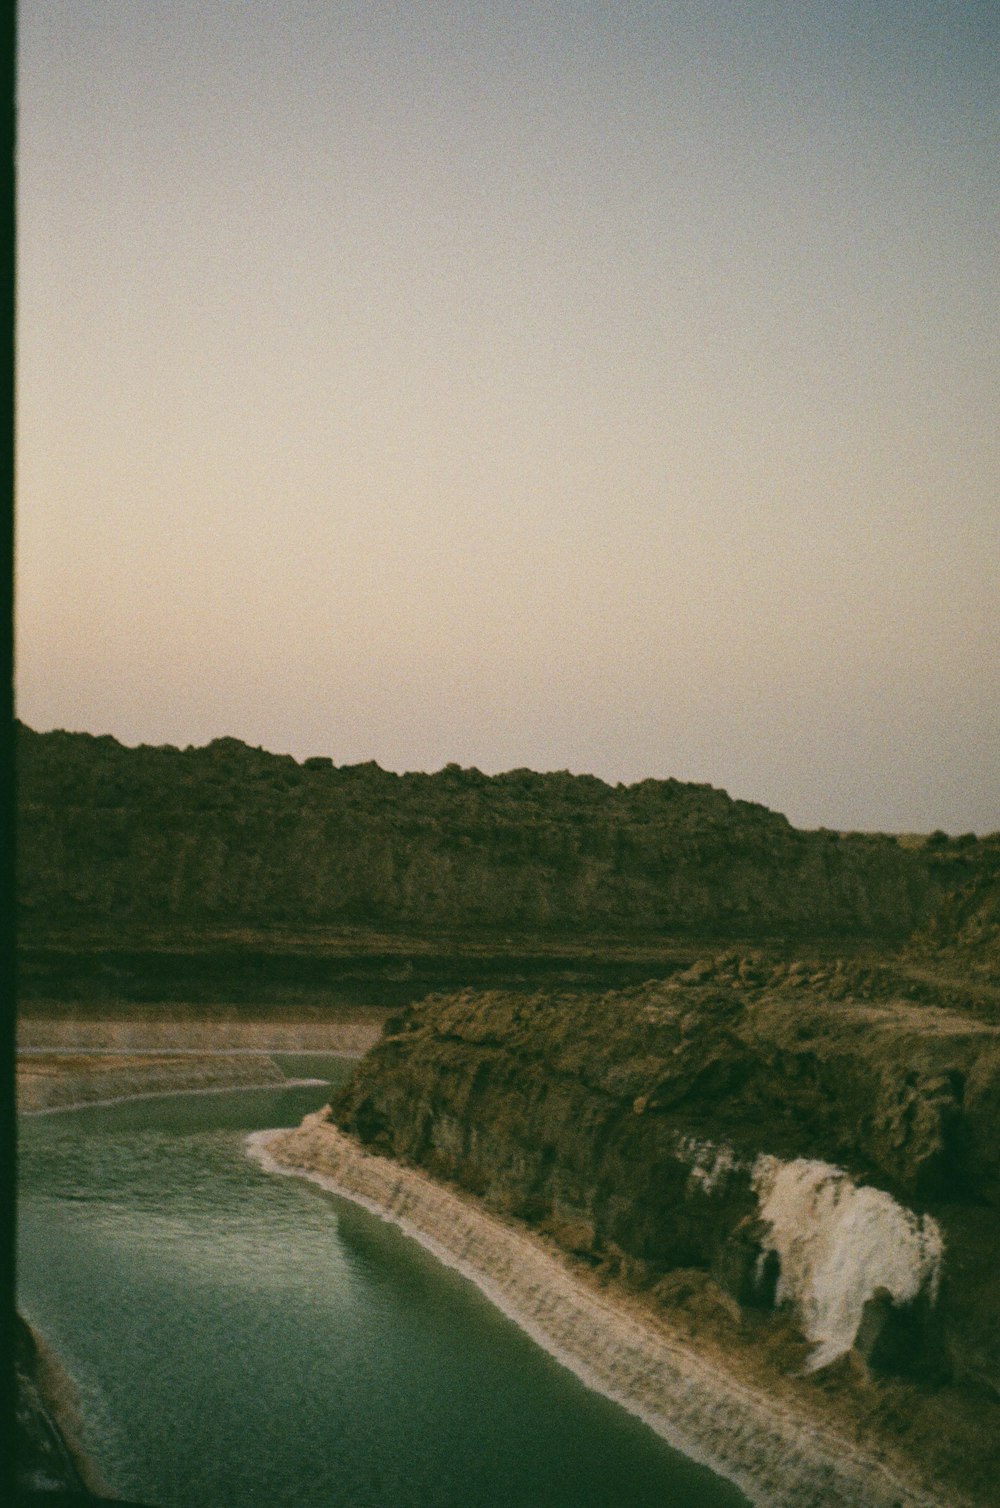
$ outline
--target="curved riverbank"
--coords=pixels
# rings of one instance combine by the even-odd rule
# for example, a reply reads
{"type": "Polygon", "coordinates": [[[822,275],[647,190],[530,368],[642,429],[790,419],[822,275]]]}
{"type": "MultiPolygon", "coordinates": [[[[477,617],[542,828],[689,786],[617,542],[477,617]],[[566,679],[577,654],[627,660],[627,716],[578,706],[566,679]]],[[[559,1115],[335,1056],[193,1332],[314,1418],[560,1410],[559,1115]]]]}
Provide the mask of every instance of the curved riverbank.
{"type": "MultiPolygon", "coordinates": [[[[26,1120],[142,1100],[164,1100],[195,1095],[222,1095],[236,1091],[329,1088],[328,1078],[293,1078],[268,1056],[243,1052],[234,1056],[199,1053],[190,1048],[175,1048],[173,1054],[122,1054],[103,1048],[91,1050],[95,1056],[37,1050],[17,1062],[17,1105],[19,1119],[26,1120]]],[[[80,1506],[122,1502],[126,1508],[146,1508],[114,1494],[100,1466],[84,1445],[89,1424],[77,1384],[31,1312],[31,1321],[19,1312],[14,1316],[16,1406],[12,1468],[19,1504],[71,1501],[80,1506]]]]}
{"type": "Polygon", "coordinates": [[[392,1222],[475,1283],[488,1298],[585,1383],[643,1419],[669,1443],[735,1483],[762,1508],[965,1508],[960,1498],[940,1499],[908,1482],[876,1454],[829,1427],[816,1411],[739,1373],[717,1348],[697,1346],[666,1320],[625,1295],[601,1286],[551,1245],[525,1228],[490,1215],[472,1198],[391,1161],[371,1155],[333,1126],[322,1110],[291,1131],[259,1132],[248,1138],[248,1151],[269,1171],[307,1177],[392,1222]]]}

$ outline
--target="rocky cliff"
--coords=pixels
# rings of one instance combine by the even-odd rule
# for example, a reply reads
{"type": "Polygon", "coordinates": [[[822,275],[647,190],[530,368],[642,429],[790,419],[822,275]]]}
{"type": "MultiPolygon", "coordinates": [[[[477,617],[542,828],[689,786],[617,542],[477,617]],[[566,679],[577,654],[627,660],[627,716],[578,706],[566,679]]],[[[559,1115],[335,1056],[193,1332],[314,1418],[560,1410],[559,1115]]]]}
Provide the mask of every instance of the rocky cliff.
{"type": "Polygon", "coordinates": [[[970,979],[1000,984],[1000,835],[994,835],[979,843],[975,871],[956,889],[945,894],[940,905],[919,929],[911,941],[906,953],[914,961],[930,961],[937,967],[945,967],[970,979]]]}
{"type": "Polygon", "coordinates": [[[726,981],[710,959],[683,977],[601,997],[575,998],[469,992],[431,999],[406,1011],[362,1064],[334,1106],[334,1120],[367,1148],[462,1186],[491,1209],[527,1222],[607,1280],[669,1307],[684,1293],[708,1294],[764,1327],[758,1343],[790,1324],[802,1342],[792,1361],[821,1378],[850,1356],[865,1373],[905,1386],[913,1421],[941,1409],[971,1466],[951,1468],[990,1475],[990,1433],[1000,1421],[1000,1285],[995,1271],[1000,1173],[1000,1029],[954,1012],[897,1001],[864,1002],[848,988],[807,988],[793,965],[760,971],[754,963],[726,981]]]}
{"type": "Polygon", "coordinates": [[[374,764],[339,768],[326,759],[293,760],[222,738],[204,748],[124,747],[111,738],[19,730],[19,898],[23,927],[29,935],[88,925],[115,936],[134,927],[362,927],[455,933],[737,937],[818,936],[902,938],[929,915],[941,897],[977,871],[977,840],[908,847],[890,837],[795,830],[781,815],[708,787],[663,780],[611,787],[595,777],[515,771],[493,777],[452,765],[433,775],[388,773],[374,764]]]}

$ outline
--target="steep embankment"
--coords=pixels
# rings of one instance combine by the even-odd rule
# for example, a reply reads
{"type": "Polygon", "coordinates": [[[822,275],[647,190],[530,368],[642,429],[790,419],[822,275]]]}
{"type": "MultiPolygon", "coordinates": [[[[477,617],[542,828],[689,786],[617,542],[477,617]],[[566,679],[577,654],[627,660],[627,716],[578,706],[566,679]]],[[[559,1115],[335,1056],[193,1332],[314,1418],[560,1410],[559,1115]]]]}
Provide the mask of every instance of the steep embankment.
{"type": "Polygon", "coordinates": [[[976,866],[977,842],[907,847],[888,837],[797,831],[780,815],[712,788],[667,780],[612,787],[593,777],[515,771],[493,777],[451,765],[436,774],[394,775],[373,764],[341,768],[322,758],[297,762],[223,738],[202,749],[124,748],[112,738],[21,730],[19,739],[20,905],[25,934],[53,935],[72,928],[135,929],[363,927],[444,934],[648,935],[903,937],[976,866]]]}
{"type": "Polygon", "coordinates": [[[105,1484],[79,1445],[79,1419],[75,1389],[51,1351],[18,1314],[13,1323],[13,1363],[16,1397],[13,1441],[17,1491],[53,1495],[74,1494],[72,1501],[86,1504],[86,1492],[103,1492],[105,1484]]]}
{"type": "Polygon", "coordinates": [[[460,1185],[493,1210],[526,1222],[603,1280],[631,1291],[702,1329],[706,1313],[732,1306],[778,1375],[805,1367],[813,1379],[797,1385],[877,1449],[903,1447],[928,1474],[984,1503],[992,1500],[1000,1394],[996,1208],[1000,1190],[1000,1037],[997,1028],[934,1008],[805,997],[793,968],[738,985],[713,985],[695,968],[686,979],[596,999],[459,994],[413,1007],[362,1064],[334,1107],[336,1120],[366,1147],[460,1185]]]}
{"type": "Polygon", "coordinates": [[[696,1344],[664,1315],[632,1302],[571,1264],[555,1245],[509,1220],[489,1216],[478,1201],[395,1162],[369,1154],[330,1124],[327,1110],[311,1115],[295,1131],[254,1133],[249,1149],[269,1171],[305,1175],[388,1219],[477,1284],[493,1302],[586,1383],[638,1414],[674,1446],[736,1482],[754,1502],[770,1508],[802,1508],[802,1504],[865,1504],[867,1508],[942,1508],[940,1503],[858,1442],[830,1432],[820,1415],[787,1392],[763,1385],[759,1373],[721,1353],[703,1327],[696,1344]]]}

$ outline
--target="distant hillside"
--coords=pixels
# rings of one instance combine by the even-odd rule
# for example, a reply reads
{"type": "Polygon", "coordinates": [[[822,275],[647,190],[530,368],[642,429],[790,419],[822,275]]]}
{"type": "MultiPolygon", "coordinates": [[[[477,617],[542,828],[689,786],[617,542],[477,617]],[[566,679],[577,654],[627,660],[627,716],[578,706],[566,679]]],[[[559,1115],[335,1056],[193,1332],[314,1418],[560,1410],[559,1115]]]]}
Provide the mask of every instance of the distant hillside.
{"type": "Polygon", "coordinates": [[[204,748],[124,747],[113,738],[19,730],[19,895],[23,936],[87,927],[118,937],[133,929],[357,927],[442,935],[813,937],[901,939],[927,919],[941,899],[979,871],[976,840],[905,846],[892,837],[797,831],[780,815],[707,786],[667,780],[612,787],[594,777],[518,770],[492,777],[453,765],[435,774],[395,775],[372,763],[337,768],[327,759],[294,760],[222,738],[204,748]]]}

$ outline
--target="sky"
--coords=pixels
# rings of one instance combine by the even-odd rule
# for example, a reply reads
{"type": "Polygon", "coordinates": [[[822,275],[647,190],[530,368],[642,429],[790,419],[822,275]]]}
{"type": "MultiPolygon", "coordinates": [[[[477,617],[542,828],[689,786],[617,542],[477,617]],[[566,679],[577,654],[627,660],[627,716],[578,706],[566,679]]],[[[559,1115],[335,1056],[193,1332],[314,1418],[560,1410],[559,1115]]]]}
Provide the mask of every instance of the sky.
{"type": "Polygon", "coordinates": [[[798,826],[906,832],[1000,830],[1000,12],[991,0],[483,0],[20,0],[16,651],[18,715],[27,723],[185,747],[229,735],[273,751],[399,770],[559,768],[629,783],[648,777],[703,781],[782,811],[798,826]]]}

